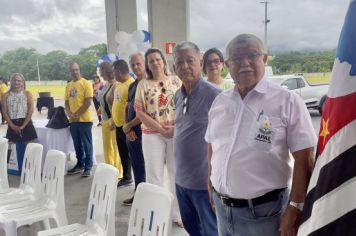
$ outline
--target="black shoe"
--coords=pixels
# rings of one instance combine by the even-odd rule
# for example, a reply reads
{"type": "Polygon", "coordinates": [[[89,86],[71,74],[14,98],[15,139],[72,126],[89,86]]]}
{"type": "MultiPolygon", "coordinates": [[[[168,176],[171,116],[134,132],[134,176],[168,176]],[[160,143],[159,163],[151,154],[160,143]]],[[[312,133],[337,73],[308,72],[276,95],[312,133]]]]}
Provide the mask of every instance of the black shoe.
{"type": "Polygon", "coordinates": [[[80,173],[82,173],[84,169],[84,167],[82,167],[75,165],[77,166],[75,166],[71,169],[67,171],[67,173],[68,175],[72,175],[80,173]]]}
{"type": "Polygon", "coordinates": [[[91,175],[91,170],[86,170],[82,173],[82,177],[90,177],[91,175]]]}
{"type": "Polygon", "coordinates": [[[117,187],[117,188],[124,187],[131,185],[132,185],[133,181],[132,179],[122,179],[118,182],[117,187]]]}
{"type": "Polygon", "coordinates": [[[124,200],[122,205],[129,206],[131,206],[133,202],[134,198],[134,196],[131,197],[131,198],[124,200]]]}

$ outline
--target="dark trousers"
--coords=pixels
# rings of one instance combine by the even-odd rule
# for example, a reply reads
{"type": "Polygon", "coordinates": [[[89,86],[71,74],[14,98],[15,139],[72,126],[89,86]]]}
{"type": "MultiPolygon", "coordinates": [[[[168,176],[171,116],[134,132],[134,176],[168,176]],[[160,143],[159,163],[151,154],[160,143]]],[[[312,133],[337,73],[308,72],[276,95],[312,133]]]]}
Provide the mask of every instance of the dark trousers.
{"type": "Polygon", "coordinates": [[[93,163],[93,155],[92,132],[92,122],[72,122],[74,123],[70,123],[70,132],[72,137],[76,155],[77,161],[77,166],[86,168],[84,169],[87,170],[91,170],[93,163]]]}
{"type": "Polygon", "coordinates": [[[146,181],[145,169],[145,165],[143,153],[142,148],[142,132],[139,126],[136,130],[135,128],[134,130],[136,134],[137,138],[136,140],[132,142],[127,140],[127,144],[131,159],[133,172],[134,174],[135,186],[135,190],[139,184],[146,181]]]}
{"type": "Polygon", "coordinates": [[[123,179],[132,179],[131,170],[131,162],[128,149],[126,142],[126,136],[124,132],[123,131],[122,126],[120,127],[116,127],[116,140],[119,153],[123,170],[123,179]]]}

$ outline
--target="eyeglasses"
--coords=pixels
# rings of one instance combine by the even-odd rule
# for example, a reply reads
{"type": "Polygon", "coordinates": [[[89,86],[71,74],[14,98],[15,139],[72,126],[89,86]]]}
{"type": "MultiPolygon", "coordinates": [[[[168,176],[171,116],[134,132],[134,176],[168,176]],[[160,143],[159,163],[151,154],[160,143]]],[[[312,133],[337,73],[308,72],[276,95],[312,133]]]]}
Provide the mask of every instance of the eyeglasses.
{"type": "Polygon", "coordinates": [[[188,97],[184,97],[183,102],[183,115],[185,115],[188,111],[188,97]]]}
{"type": "Polygon", "coordinates": [[[252,54],[247,54],[240,56],[236,56],[238,57],[227,59],[231,62],[237,65],[240,65],[243,60],[246,59],[250,62],[255,62],[257,59],[258,58],[264,54],[262,53],[250,53],[252,54]]]}
{"type": "Polygon", "coordinates": [[[222,61],[218,59],[213,59],[215,60],[207,60],[206,64],[209,66],[214,65],[219,65],[222,61]]]}

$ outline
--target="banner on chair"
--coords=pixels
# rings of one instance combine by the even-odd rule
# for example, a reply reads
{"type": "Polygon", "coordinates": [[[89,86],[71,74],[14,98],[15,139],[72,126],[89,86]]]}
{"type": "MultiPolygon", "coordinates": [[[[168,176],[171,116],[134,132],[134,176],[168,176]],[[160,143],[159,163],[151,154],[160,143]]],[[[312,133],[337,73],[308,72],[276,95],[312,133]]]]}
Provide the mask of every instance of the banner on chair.
{"type": "Polygon", "coordinates": [[[21,142],[17,142],[19,143],[9,145],[10,155],[8,165],[8,173],[14,175],[21,175],[22,165],[26,144],[21,142]]]}

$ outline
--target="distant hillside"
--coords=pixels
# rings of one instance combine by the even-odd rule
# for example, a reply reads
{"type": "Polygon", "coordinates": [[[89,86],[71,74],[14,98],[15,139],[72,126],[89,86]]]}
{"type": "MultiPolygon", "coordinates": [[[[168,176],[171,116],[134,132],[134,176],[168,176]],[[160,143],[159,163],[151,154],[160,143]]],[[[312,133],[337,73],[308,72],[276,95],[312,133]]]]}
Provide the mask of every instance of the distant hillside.
{"type": "Polygon", "coordinates": [[[333,50],[313,52],[296,52],[296,51],[280,53],[270,57],[269,63],[268,64],[273,67],[274,73],[279,74],[304,73],[331,72],[336,53],[336,49],[333,50]]]}

